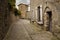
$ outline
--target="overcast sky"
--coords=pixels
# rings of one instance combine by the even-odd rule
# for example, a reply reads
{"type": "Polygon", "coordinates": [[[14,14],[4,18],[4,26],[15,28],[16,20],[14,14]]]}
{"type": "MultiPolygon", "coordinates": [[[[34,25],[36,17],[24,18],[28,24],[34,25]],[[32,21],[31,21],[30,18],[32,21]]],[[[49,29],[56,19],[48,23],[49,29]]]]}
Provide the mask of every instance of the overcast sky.
{"type": "Polygon", "coordinates": [[[16,8],[17,8],[19,7],[17,5],[21,4],[19,3],[30,4],[30,0],[16,0],[16,8]]]}
{"type": "Polygon", "coordinates": [[[16,0],[16,5],[21,4],[19,3],[29,4],[31,2],[28,0],[16,0]]]}

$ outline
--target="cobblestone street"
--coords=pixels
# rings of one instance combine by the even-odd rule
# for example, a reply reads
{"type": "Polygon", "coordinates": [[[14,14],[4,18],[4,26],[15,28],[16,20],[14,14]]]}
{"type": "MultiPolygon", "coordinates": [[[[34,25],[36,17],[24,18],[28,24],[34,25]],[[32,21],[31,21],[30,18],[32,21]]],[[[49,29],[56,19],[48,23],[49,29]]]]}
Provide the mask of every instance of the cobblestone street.
{"type": "Polygon", "coordinates": [[[21,19],[20,20],[14,23],[10,28],[5,38],[3,39],[6,40],[51,40],[52,36],[53,37],[51,33],[50,32],[46,32],[39,29],[41,28],[36,27],[36,26],[31,24],[29,21],[30,20],[27,20],[23,19],[25,20],[21,19]]]}

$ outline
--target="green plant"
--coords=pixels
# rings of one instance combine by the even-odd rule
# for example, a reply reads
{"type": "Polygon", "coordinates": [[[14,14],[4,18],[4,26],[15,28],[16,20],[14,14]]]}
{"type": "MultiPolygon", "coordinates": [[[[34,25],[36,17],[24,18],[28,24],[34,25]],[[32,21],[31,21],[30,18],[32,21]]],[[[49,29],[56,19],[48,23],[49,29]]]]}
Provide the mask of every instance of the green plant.
{"type": "Polygon", "coordinates": [[[20,16],[21,14],[21,12],[15,8],[14,10],[15,16],[20,16]]]}
{"type": "Polygon", "coordinates": [[[15,0],[8,0],[8,6],[10,11],[15,8],[15,0]]]}
{"type": "Polygon", "coordinates": [[[11,6],[15,6],[15,0],[8,0],[8,3],[12,4],[11,5],[11,6]]]}

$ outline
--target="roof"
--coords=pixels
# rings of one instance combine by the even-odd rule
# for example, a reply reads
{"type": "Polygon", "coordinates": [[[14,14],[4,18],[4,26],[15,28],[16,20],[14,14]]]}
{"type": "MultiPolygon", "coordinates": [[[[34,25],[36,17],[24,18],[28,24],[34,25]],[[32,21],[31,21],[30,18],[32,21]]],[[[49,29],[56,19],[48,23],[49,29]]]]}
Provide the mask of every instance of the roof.
{"type": "Polygon", "coordinates": [[[28,6],[28,4],[21,3],[17,6],[24,5],[28,6]]]}

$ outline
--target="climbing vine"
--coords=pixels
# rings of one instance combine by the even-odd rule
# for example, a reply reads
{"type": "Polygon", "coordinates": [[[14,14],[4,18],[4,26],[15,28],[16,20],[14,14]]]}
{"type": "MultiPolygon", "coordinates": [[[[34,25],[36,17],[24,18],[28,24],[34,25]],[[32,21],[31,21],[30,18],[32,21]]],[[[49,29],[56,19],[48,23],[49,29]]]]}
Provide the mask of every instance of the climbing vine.
{"type": "Polygon", "coordinates": [[[17,16],[21,15],[21,12],[15,8],[15,12],[14,10],[15,16],[17,16]]]}
{"type": "Polygon", "coordinates": [[[8,0],[8,6],[10,11],[12,11],[13,10],[15,14],[15,16],[18,16],[22,13],[20,11],[16,9],[15,4],[15,0],[8,0]]]}
{"type": "Polygon", "coordinates": [[[11,10],[15,8],[15,0],[8,0],[8,4],[9,10],[11,10]]]}

